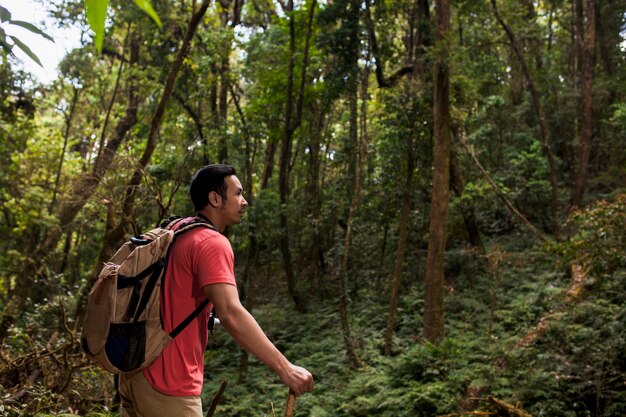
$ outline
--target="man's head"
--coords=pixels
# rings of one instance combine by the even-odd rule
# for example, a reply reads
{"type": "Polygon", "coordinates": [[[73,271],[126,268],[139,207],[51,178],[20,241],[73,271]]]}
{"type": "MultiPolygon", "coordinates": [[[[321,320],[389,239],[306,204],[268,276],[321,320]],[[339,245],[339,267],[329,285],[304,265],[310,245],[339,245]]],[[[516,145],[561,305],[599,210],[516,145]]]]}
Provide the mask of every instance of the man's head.
{"type": "Polygon", "coordinates": [[[224,178],[237,174],[235,168],[229,165],[221,164],[211,164],[203,167],[196,172],[192,178],[190,186],[190,195],[196,211],[202,211],[209,202],[209,194],[214,191],[224,199],[227,199],[227,185],[224,178]]]}
{"type": "Polygon", "coordinates": [[[226,226],[239,223],[248,204],[243,196],[243,190],[240,181],[235,175],[236,171],[232,166],[220,164],[214,164],[205,166],[196,172],[192,179],[190,187],[190,195],[196,211],[205,213],[219,230],[223,230],[226,226]]]}

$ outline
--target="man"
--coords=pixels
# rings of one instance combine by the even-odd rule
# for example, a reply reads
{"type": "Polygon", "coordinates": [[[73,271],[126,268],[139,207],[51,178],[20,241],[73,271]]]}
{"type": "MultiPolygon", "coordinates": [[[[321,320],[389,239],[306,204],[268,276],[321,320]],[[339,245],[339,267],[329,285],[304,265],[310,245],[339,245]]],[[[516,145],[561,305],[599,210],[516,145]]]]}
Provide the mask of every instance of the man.
{"type": "Polygon", "coordinates": [[[212,305],[216,309],[222,326],[238,343],[273,370],[297,396],[312,390],[313,376],[305,369],[290,363],[269,340],[253,317],[240,303],[234,273],[234,255],[228,239],[221,234],[227,226],[240,223],[247,205],[240,182],[232,166],[216,164],[203,167],[192,178],[190,189],[191,198],[198,216],[213,226],[215,230],[202,227],[196,228],[181,235],[171,249],[162,291],[164,300],[161,310],[165,330],[169,332],[180,323],[207,297],[210,301],[204,311],[167,346],[160,357],[142,372],[121,376],[119,389],[122,402],[122,417],[154,417],[158,416],[193,417],[202,417],[201,393],[204,373],[204,353],[208,335],[207,325],[212,305]]]}

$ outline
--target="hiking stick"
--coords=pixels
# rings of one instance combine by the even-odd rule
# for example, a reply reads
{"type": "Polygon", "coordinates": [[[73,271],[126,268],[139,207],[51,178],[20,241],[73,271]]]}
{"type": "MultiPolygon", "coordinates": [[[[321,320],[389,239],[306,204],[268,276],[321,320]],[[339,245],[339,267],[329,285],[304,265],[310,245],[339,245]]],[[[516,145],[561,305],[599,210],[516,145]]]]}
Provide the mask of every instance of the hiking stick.
{"type": "Polygon", "coordinates": [[[295,394],[290,388],[285,412],[285,417],[292,417],[293,415],[294,408],[295,404],[295,394]]]}
{"type": "Polygon", "coordinates": [[[220,387],[218,391],[215,395],[213,399],[209,409],[206,415],[206,417],[213,417],[214,414],[217,406],[222,397],[228,383],[226,380],[223,380],[220,387]]]}

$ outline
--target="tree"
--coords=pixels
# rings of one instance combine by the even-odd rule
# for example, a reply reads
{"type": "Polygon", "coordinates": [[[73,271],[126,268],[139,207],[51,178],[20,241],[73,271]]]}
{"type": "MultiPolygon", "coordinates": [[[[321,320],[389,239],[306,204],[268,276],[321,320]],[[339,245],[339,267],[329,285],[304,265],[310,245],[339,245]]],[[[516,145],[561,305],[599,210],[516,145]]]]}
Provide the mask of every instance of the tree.
{"type": "Polygon", "coordinates": [[[582,64],[580,69],[582,81],[580,95],[581,101],[579,137],[580,151],[578,158],[578,167],[571,196],[570,207],[575,208],[580,207],[583,197],[589,169],[589,161],[590,157],[593,131],[593,113],[592,102],[593,98],[592,91],[595,43],[596,37],[596,23],[595,0],[586,0],[584,12],[585,17],[584,34],[582,42],[577,42],[577,45],[582,44],[581,48],[582,64]]]}
{"type": "Polygon", "coordinates": [[[286,11],[289,19],[289,57],[287,79],[284,125],[279,164],[279,189],[281,209],[279,214],[280,218],[280,248],[283,260],[289,293],[300,312],[306,310],[306,303],[303,297],[298,291],[291,255],[288,221],[286,209],[290,191],[289,181],[294,132],[301,124],[304,95],[304,88],[306,84],[306,70],[308,65],[310,40],[316,4],[316,0],[313,0],[309,6],[308,24],[300,80],[300,85],[294,102],[295,67],[296,49],[295,13],[293,0],[289,0],[286,11]]]}
{"type": "Polygon", "coordinates": [[[398,242],[394,259],[390,292],[390,302],[384,339],[384,353],[388,355],[392,354],[392,341],[395,325],[395,318],[398,306],[402,274],[404,269],[405,255],[407,250],[410,213],[413,205],[414,185],[414,173],[416,165],[415,144],[420,138],[420,132],[423,128],[419,122],[419,116],[421,97],[420,87],[428,86],[430,82],[428,74],[429,61],[424,52],[431,44],[430,15],[428,0],[419,0],[412,4],[410,17],[411,21],[410,32],[405,38],[409,40],[405,47],[407,66],[414,69],[406,83],[401,84],[403,88],[407,90],[410,97],[409,101],[410,121],[407,131],[406,140],[406,160],[404,190],[402,194],[400,216],[398,224],[398,242]]]}
{"type": "Polygon", "coordinates": [[[448,38],[450,27],[450,5],[448,0],[439,0],[436,4],[436,37],[440,52],[436,58],[434,69],[434,102],[433,107],[434,133],[434,148],[432,194],[430,213],[429,237],[425,284],[424,327],[424,337],[429,341],[435,343],[444,337],[443,299],[444,279],[444,272],[443,268],[446,239],[446,226],[450,180],[450,106],[449,101],[448,38]]]}

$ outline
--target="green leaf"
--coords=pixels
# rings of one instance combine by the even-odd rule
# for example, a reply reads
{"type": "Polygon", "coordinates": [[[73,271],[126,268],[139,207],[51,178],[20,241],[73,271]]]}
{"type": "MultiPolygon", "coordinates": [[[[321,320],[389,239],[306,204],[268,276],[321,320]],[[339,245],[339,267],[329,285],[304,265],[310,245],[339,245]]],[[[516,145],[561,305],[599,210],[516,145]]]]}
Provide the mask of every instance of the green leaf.
{"type": "Polygon", "coordinates": [[[36,34],[40,35],[53,42],[54,42],[54,39],[41,30],[31,23],[23,21],[15,20],[8,22],[13,25],[20,26],[36,34]]]}
{"type": "Polygon", "coordinates": [[[0,7],[0,21],[3,22],[9,21],[11,18],[11,13],[5,8],[1,6],[0,7]]]}
{"type": "Polygon", "coordinates": [[[105,28],[106,13],[109,1],[107,0],[85,0],[86,16],[90,26],[95,35],[94,38],[94,42],[99,53],[101,52],[105,28]]]}
{"type": "Polygon", "coordinates": [[[39,59],[32,51],[29,47],[16,37],[14,36],[8,36],[12,39],[16,46],[17,46],[25,53],[34,61],[40,66],[43,67],[42,63],[39,59]]]}
{"type": "Polygon", "coordinates": [[[135,4],[153,19],[159,28],[162,28],[162,23],[158,15],[153,8],[150,0],[134,0],[135,4]]]}

